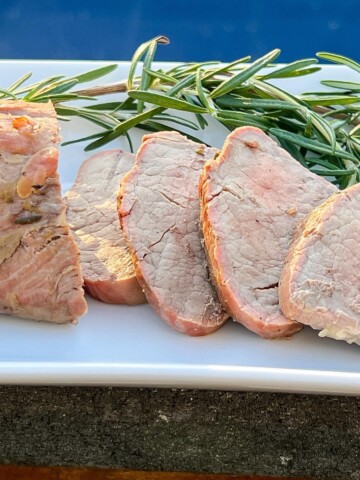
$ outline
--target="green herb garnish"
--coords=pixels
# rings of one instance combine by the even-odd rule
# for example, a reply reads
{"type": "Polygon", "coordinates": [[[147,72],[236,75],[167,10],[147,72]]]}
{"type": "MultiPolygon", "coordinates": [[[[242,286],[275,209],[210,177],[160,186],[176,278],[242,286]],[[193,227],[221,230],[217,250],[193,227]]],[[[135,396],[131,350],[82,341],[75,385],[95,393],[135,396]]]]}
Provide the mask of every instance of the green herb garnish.
{"type": "Polygon", "coordinates": [[[252,62],[248,56],[226,64],[218,62],[184,63],[173,66],[166,70],[153,68],[157,45],[170,43],[166,37],[157,37],[139,46],[131,61],[128,79],[114,85],[106,85],[79,90],[77,85],[101,78],[114,70],[117,65],[109,65],[74,77],[54,76],[27,86],[31,74],[26,74],[7,89],[0,89],[0,99],[9,98],[37,102],[52,101],[60,119],[78,116],[97,125],[100,132],[87,137],[73,140],[63,145],[81,141],[91,142],[84,148],[88,151],[100,147],[121,136],[126,136],[132,149],[130,134],[132,128],[140,128],[146,131],[177,130],[200,142],[196,132],[207,128],[210,116],[230,131],[237,127],[247,125],[257,126],[277,139],[282,146],[302,164],[317,174],[329,176],[341,189],[360,181],[359,167],[360,161],[360,64],[346,57],[329,53],[318,53],[317,57],[353,69],[359,76],[359,81],[323,80],[322,84],[328,89],[324,92],[307,92],[300,95],[290,94],[284,87],[287,79],[315,73],[321,69],[316,58],[299,60],[284,66],[273,64],[281,52],[277,49],[252,62]],[[102,103],[97,100],[102,94],[119,94],[123,96],[111,102],[102,103]],[[282,89],[273,83],[275,79],[282,79],[282,89]],[[137,72],[141,61],[143,66],[140,76],[137,72]],[[175,112],[187,112],[185,118],[175,112]],[[82,100],[80,107],[73,101],[82,100]],[[195,132],[189,136],[189,129],[195,132]]]}

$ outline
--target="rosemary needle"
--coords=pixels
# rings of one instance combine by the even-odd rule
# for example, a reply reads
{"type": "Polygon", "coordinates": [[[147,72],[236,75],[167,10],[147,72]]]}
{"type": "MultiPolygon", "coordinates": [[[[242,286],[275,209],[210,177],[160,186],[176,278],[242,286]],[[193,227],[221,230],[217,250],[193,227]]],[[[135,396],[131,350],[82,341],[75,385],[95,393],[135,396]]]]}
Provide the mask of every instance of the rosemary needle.
{"type": "Polygon", "coordinates": [[[286,85],[286,79],[313,74],[321,69],[316,58],[298,60],[284,66],[278,66],[273,63],[281,51],[276,49],[253,62],[248,56],[226,64],[215,61],[196,63],[181,63],[166,70],[153,68],[153,63],[158,45],[170,43],[168,39],[160,36],[146,42],[138,47],[130,64],[128,80],[115,84],[79,89],[79,85],[104,77],[116,69],[117,65],[110,65],[68,78],[61,75],[54,76],[32,84],[28,84],[31,73],[25,75],[8,87],[0,89],[0,100],[7,98],[38,102],[52,101],[60,119],[77,116],[92,122],[99,128],[98,133],[68,142],[72,144],[76,141],[89,142],[85,149],[90,150],[100,147],[121,136],[127,137],[132,150],[130,134],[133,128],[140,128],[146,131],[153,131],[174,129],[184,133],[183,128],[194,131],[190,138],[197,140],[196,131],[207,128],[209,115],[229,130],[244,125],[254,125],[275,137],[286,150],[303,165],[318,175],[329,175],[335,184],[343,188],[360,181],[359,167],[360,163],[360,63],[343,56],[325,52],[318,53],[317,57],[355,71],[359,76],[358,81],[342,81],[330,79],[321,82],[328,90],[294,95],[272,83],[274,79],[282,78],[282,85],[286,85]],[[104,94],[117,94],[116,101],[102,103],[97,99],[104,94]],[[143,66],[140,76],[135,74],[141,61],[143,66]],[[82,100],[80,107],[73,101],[82,100]],[[187,112],[186,119],[181,112],[187,112]]]}

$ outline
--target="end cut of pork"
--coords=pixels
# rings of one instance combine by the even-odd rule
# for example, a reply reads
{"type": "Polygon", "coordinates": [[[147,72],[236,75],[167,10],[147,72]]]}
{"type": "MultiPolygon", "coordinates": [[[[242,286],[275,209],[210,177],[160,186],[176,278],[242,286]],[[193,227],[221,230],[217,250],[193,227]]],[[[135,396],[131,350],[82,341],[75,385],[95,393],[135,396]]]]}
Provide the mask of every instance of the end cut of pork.
{"type": "Polygon", "coordinates": [[[0,105],[0,312],[21,317],[58,323],[76,322],[77,318],[84,314],[87,308],[82,287],[83,281],[80,268],[78,249],[70,234],[65,215],[65,205],[62,199],[60,183],[57,170],[58,162],[58,125],[55,111],[51,103],[29,103],[21,101],[2,101],[0,105]]]}

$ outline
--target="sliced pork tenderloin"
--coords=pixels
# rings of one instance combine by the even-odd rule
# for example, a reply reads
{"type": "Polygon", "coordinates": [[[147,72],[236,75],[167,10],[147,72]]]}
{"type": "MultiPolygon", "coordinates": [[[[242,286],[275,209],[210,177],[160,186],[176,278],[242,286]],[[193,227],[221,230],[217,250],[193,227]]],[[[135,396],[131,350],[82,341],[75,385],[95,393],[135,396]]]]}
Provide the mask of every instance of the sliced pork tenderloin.
{"type": "Polygon", "coordinates": [[[243,127],[235,130],[229,135],[219,156],[214,161],[206,162],[199,185],[203,234],[213,280],[223,305],[234,319],[262,337],[271,338],[290,336],[301,329],[301,324],[285,317],[279,309],[278,283],[295,223],[337,190],[332,184],[308,171],[303,167],[261,130],[251,127],[243,127]]]}
{"type": "Polygon", "coordinates": [[[208,334],[219,328],[227,320],[227,315],[219,302],[215,291],[209,280],[208,270],[199,227],[200,209],[198,195],[198,185],[200,173],[205,161],[213,158],[217,151],[191,141],[176,132],[161,132],[145,136],[136,157],[135,166],[124,178],[119,196],[119,211],[122,227],[133,255],[137,277],[144,290],[148,301],[157,313],[172,327],[178,331],[194,336],[208,334]]]}
{"type": "Polygon", "coordinates": [[[135,305],[146,302],[144,294],[136,278],[132,258],[120,226],[117,209],[117,196],[122,178],[134,165],[134,155],[118,150],[112,150],[95,154],[86,160],[79,169],[75,183],[65,196],[65,200],[67,204],[67,218],[73,235],[80,251],[80,260],[84,278],[85,288],[91,296],[106,303],[135,305]]]}
{"type": "Polygon", "coordinates": [[[55,111],[51,103],[42,104],[19,101],[1,101],[0,106],[0,312],[21,317],[58,323],[76,322],[77,318],[85,313],[87,308],[83,292],[78,250],[70,234],[65,215],[65,205],[62,199],[59,177],[57,172],[58,160],[58,125],[55,111]]]}
{"type": "Polygon", "coordinates": [[[316,208],[295,228],[293,240],[281,276],[279,289],[280,307],[286,316],[320,331],[319,336],[360,344],[360,255],[359,250],[360,228],[360,183],[332,196],[320,206],[316,208]]]}

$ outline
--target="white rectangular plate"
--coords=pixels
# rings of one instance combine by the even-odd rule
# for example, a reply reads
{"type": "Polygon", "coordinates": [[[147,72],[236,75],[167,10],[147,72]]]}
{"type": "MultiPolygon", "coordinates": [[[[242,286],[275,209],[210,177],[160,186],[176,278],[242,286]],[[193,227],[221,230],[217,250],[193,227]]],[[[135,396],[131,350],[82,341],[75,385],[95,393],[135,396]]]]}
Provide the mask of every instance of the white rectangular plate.
{"type": "MultiPolygon", "coordinates": [[[[206,337],[194,338],[173,331],[155,315],[148,305],[133,307],[106,305],[88,298],[89,310],[77,326],[40,323],[0,315],[0,384],[40,384],[105,385],[198,388],[342,394],[360,394],[360,347],[317,337],[317,333],[307,328],[289,340],[264,340],[231,321],[218,331],[206,337]]],[[[34,80],[57,74],[71,75],[106,64],[101,62],[1,61],[0,66],[1,87],[5,87],[28,71],[34,72],[34,80]]],[[[70,186],[80,164],[87,156],[83,150],[83,143],[61,148],[60,172],[64,190],[70,186]]],[[[319,89],[318,78],[357,78],[341,67],[327,67],[319,75],[292,80],[291,87],[294,92],[319,89]]],[[[63,140],[78,138],[95,132],[88,123],[76,120],[62,124],[63,140]]],[[[203,140],[220,148],[226,132],[220,128],[212,128],[203,134],[203,140]]],[[[109,83],[127,77],[128,63],[119,63],[119,69],[104,81],[109,83]]],[[[127,149],[127,143],[115,142],[106,148],[117,146],[127,149]]],[[[139,144],[140,135],[135,135],[135,147],[139,144]]]]}

